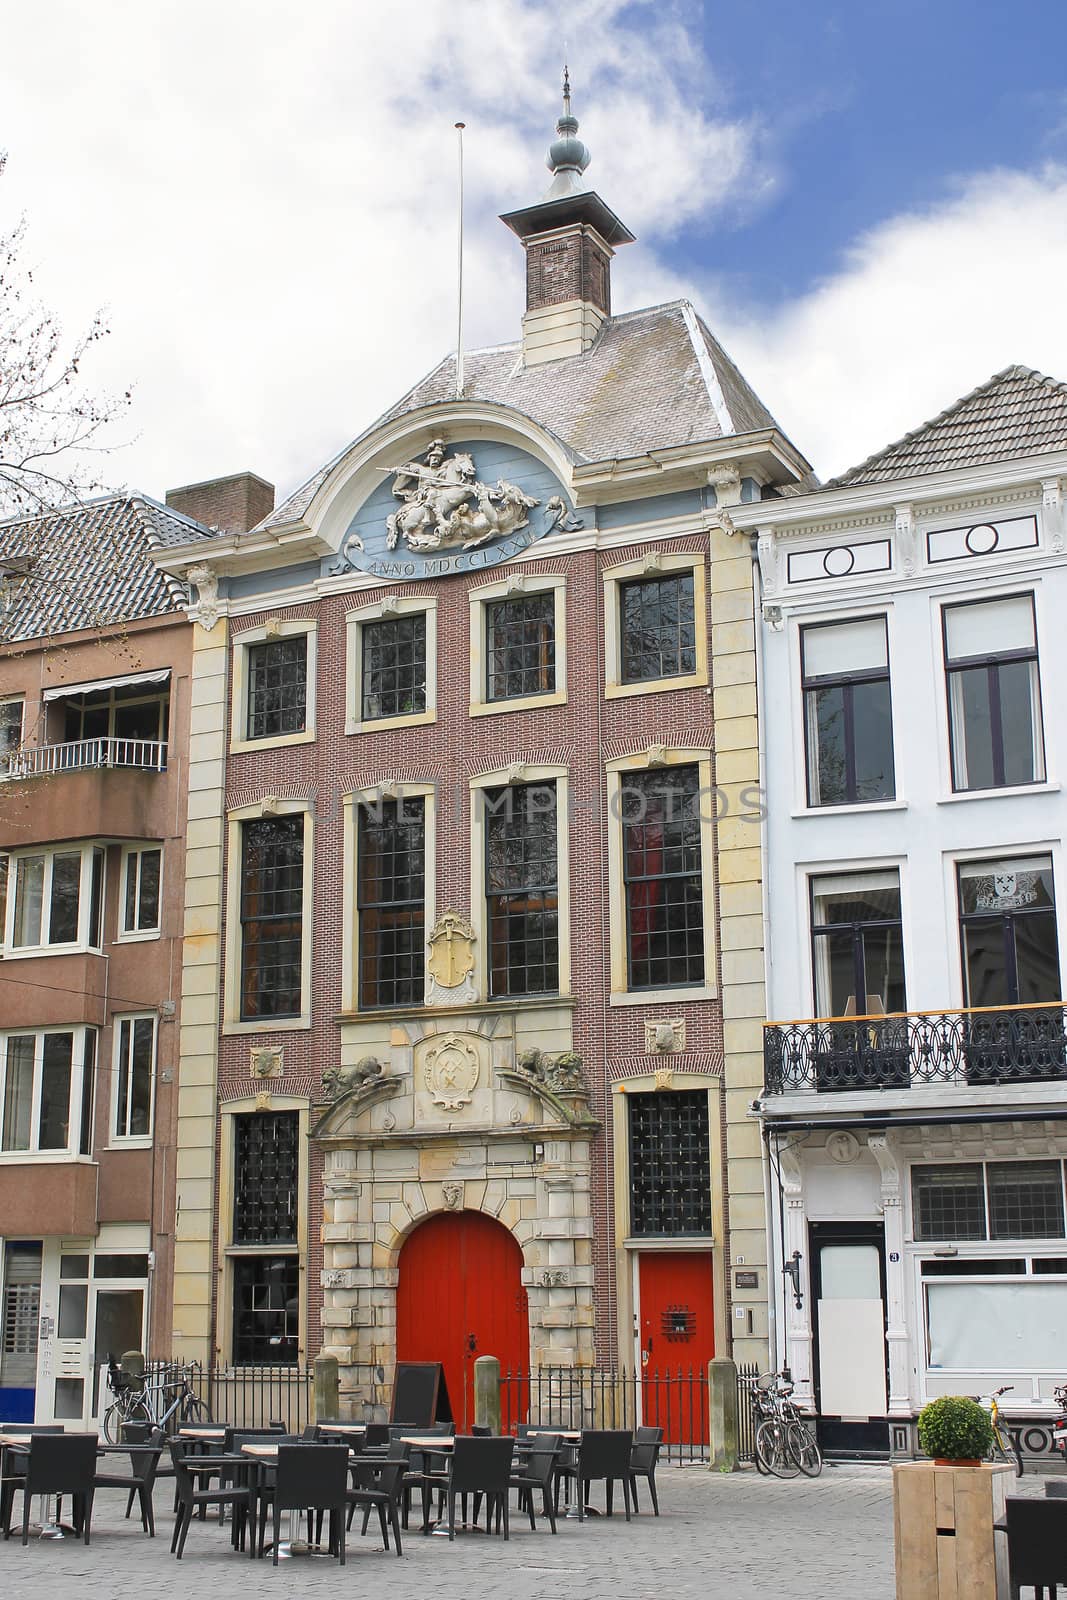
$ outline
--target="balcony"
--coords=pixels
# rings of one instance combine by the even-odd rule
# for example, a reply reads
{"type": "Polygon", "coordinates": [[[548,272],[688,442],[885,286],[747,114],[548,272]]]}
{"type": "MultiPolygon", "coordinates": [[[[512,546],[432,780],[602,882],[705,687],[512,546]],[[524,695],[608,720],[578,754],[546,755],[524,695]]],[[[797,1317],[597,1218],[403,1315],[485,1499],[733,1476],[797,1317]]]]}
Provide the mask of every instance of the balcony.
{"type": "Polygon", "coordinates": [[[49,776],[88,769],[119,768],[160,771],[165,770],[167,761],[167,743],[131,738],[98,737],[65,743],[46,745],[18,750],[9,758],[8,779],[49,776]]]}
{"type": "Polygon", "coordinates": [[[1056,1002],[1042,1005],[804,1020],[766,1023],[764,1030],[764,1080],[766,1095],[914,1090],[930,1086],[969,1089],[1067,1080],[1067,1005],[1056,1002]]]}
{"type": "Polygon", "coordinates": [[[13,759],[7,782],[0,782],[0,850],[75,839],[104,838],[131,840],[163,838],[173,827],[173,800],[166,777],[167,744],[137,740],[101,738],[22,750],[13,759]]]}

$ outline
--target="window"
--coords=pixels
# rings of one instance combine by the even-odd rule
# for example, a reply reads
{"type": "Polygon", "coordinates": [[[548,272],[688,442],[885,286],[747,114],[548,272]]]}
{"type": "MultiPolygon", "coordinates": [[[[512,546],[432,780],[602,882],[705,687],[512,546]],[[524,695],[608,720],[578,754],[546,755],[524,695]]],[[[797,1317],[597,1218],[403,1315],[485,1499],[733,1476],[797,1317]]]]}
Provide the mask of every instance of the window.
{"type": "Polygon", "coordinates": [[[367,722],[423,713],[427,708],[426,685],[426,613],[420,612],[410,615],[386,618],[365,624],[362,630],[362,720],[367,722]]]}
{"type": "Polygon", "coordinates": [[[812,878],[812,924],[816,1015],[829,1017],[874,1016],[906,1009],[899,875],[895,869],[812,878]]]}
{"type": "Polygon", "coordinates": [[[695,1091],[627,1095],[630,1141],[631,1225],[632,1235],[664,1235],[707,1234],[711,1232],[710,1143],[707,1092],[695,1091]]]}
{"type": "Polygon", "coordinates": [[[96,1036],[94,1029],[76,1029],[14,1033],[0,1036],[0,1068],[2,1072],[0,1150],[5,1154],[52,1152],[66,1154],[90,1154],[96,1036]]]}
{"type": "Polygon", "coordinates": [[[625,773],[620,787],[628,974],[630,989],[658,989],[672,986],[700,984],[704,981],[704,920],[699,770],[696,765],[625,773]]]}
{"type": "Polygon", "coordinates": [[[146,1139],[151,1135],[155,1072],[156,1018],[150,1015],[115,1019],[115,1108],[113,1133],[116,1139],[146,1139]]]}
{"type": "Polygon", "coordinates": [[[304,815],[297,814],[246,821],[241,826],[240,919],[241,931],[240,1014],[242,1020],[299,1016],[302,1006],[303,909],[304,891],[304,815]]]}
{"type": "Polygon", "coordinates": [[[489,603],[486,607],[487,673],[486,697],[489,702],[553,693],[555,689],[555,594],[550,591],[518,595],[489,603]]]}
{"type": "Polygon", "coordinates": [[[104,864],[104,848],[87,846],[78,848],[16,853],[10,857],[8,872],[7,953],[60,946],[101,947],[104,864]]]}
{"type": "Polygon", "coordinates": [[[361,802],[358,808],[358,879],[357,900],[359,967],[359,1004],[361,1008],[422,1005],[424,997],[425,911],[425,805],[421,797],[361,802]]]}
{"type": "Polygon", "coordinates": [[[557,785],[552,780],[483,790],[482,800],[485,822],[485,879],[489,957],[489,991],[491,996],[554,993],[559,990],[557,810],[557,785]]]}
{"type": "Polygon", "coordinates": [[[0,779],[10,772],[12,761],[21,749],[23,737],[24,703],[23,698],[0,700],[0,779]]]}
{"type": "Polygon", "coordinates": [[[886,619],[879,617],[841,623],[814,625],[801,630],[801,642],[807,764],[807,796],[809,806],[828,806],[893,799],[895,791],[892,726],[886,619]]]}
{"type": "Polygon", "coordinates": [[[1064,1181],[1063,1163],[1060,1159],[914,1166],[912,1170],[913,1222],[915,1240],[994,1240],[1061,1239],[1065,1236],[1064,1181]]]}
{"type": "Polygon", "coordinates": [[[1050,856],[1035,856],[962,864],[958,867],[960,923],[966,1005],[972,1008],[1057,1001],[1061,995],[1052,861],[1050,856]]]}
{"type": "Polygon", "coordinates": [[[621,679],[623,683],[641,683],[664,678],[693,675],[697,669],[695,591],[693,571],[621,583],[619,593],[620,617],[621,679]]]}
{"type": "Polygon", "coordinates": [[[127,936],[158,932],[160,925],[160,900],[162,865],[162,850],[157,847],[142,849],[127,849],[123,860],[122,916],[121,933],[127,936]]]}
{"type": "Polygon", "coordinates": [[[299,1352],[300,1267],[297,1247],[300,1128],[297,1111],[245,1114],[234,1118],[234,1186],[232,1244],[246,1252],[232,1258],[233,1320],[233,1361],[240,1364],[296,1362],[299,1352]]]}
{"type": "Polygon", "coordinates": [[[100,739],[112,739],[125,741],[163,743],[168,738],[169,692],[156,685],[141,682],[109,687],[63,697],[61,703],[64,717],[63,741],[68,743],[100,739]]]}
{"type": "Polygon", "coordinates": [[[993,601],[945,607],[943,614],[950,728],[953,789],[957,791],[1012,786],[1042,781],[1045,777],[1034,606],[1032,596],[1026,595],[993,601]]]}
{"type": "Polygon", "coordinates": [[[269,639],[247,647],[247,663],[248,693],[246,739],[251,740],[274,739],[305,732],[307,723],[308,636],[302,633],[288,638],[269,639]]]}

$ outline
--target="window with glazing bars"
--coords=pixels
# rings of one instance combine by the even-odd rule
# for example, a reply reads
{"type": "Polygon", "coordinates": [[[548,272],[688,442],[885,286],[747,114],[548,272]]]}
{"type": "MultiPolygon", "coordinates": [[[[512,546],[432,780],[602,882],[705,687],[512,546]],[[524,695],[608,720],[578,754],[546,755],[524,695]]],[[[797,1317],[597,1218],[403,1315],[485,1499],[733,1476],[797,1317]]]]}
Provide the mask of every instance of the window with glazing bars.
{"type": "Polygon", "coordinates": [[[365,623],[362,628],[362,719],[368,721],[417,714],[426,711],[426,614],[421,612],[365,623]]]}
{"type": "Polygon", "coordinates": [[[916,1165],[912,1170],[913,1225],[916,1240],[958,1240],[1063,1238],[1065,1234],[1064,1171],[1061,1160],[1045,1160],[934,1165],[916,1165]]]}
{"type": "Polygon", "coordinates": [[[621,677],[624,683],[640,682],[696,673],[695,574],[688,572],[651,579],[642,579],[620,584],[621,677]]]}
{"type": "Polygon", "coordinates": [[[633,989],[702,983],[704,979],[704,943],[699,768],[689,766],[624,774],[620,792],[622,820],[629,986],[633,989]]]}
{"type": "Polygon", "coordinates": [[[251,739],[273,738],[304,732],[306,727],[307,691],[307,635],[300,635],[289,639],[270,640],[249,647],[247,657],[248,702],[246,738],[251,739]]]}
{"type": "Polygon", "coordinates": [[[671,1235],[711,1233],[710,1141],[707,1093],[698,1090],[626,1095],[629,1112],[631,1203],[631,1231],[633,1235],[671,1235]]]}
{"type": "Polygon", "coordinates": [[[559,984],[558,945],[558,886],[556,784],[552,781],[485,791],[486,885],[490,960],[490,992],[493,996],[557,992],[559,984]]]}
{"type": "Polygon", "coordinates": [[[299,1114],[294,1112],[240,1114],[234,1118],[234,1181],[233,1244],[238,1245],[274,1245],[295,1243],[297,1239],[299,1114]]]}
{"type": "Polygon", "coordinates": [[[424,997],[424,953],[425,919],[424,896],[425,829],[423,800],[409,798],[361,804],[358,810],[358,893],[359,1001],[361,1008],[422,1005],[424,997]]]}
{"type": "Polygon", "coordinates": [[[233,1281],[233,1360],[235,1364],[271,1365],[296,1362],[299,1355],[299,1259],[295,1254],[257,1255],[235,1258],[232,1263],[233,1281]]]}
{"type": "Polygon", "coordinates": [[[513,597],[489,604],[486,608],[487,662],[487,699],[495,701],[554,692],[555,684],[555,596],[549,592],[513,597]]]}
{"type": "Polygon", "coordinates": [[[302,814],[244,822],[242,826],[241,877],[241,1019],[300,1015],[301,1000],[304,821],[302,814]]]}

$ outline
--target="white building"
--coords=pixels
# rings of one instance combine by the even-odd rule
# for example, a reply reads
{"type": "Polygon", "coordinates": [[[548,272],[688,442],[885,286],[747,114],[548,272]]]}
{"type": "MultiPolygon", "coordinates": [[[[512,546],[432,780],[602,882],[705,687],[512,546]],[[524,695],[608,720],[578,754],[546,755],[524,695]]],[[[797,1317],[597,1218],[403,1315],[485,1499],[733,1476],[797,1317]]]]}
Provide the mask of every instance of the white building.
{"type": "Polygon", "coordinates": [[[1025,1422],[1024,1449],[1048,1448],[1039,1423],[1067,1369],[1067,1245],[1063,1173],[1067,1147],[1067,1074],[1061,955],[1066,950],[1067,564],[1063,495],[1067,477],[1067,386],[1014,366],[911,434],[820,490],[735,508],[736,530],[757,536],[759,597],[768,989],[765,1092],[759,1105],[768,1159],[768,1207],[776,1244],[775,1352],[819,1413],[824,1444],[846,1450],[908,1450],[912,1418],[930,1397],[1014,1385],[1007,1409],[1025,1422]]]}

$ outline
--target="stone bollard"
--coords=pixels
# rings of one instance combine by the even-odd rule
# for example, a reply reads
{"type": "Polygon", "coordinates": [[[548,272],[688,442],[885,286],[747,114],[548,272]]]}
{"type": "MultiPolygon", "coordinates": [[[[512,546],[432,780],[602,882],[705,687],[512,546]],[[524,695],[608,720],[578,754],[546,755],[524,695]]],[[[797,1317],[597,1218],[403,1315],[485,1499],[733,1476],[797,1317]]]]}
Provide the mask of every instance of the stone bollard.
{"type": "Polygon", "coordinates": [[[314,1361],[314,1420],[336,1418],[339,1413],[339,1364],[337,1358],[320,1356],[314,1361]]]}
{"type": "Polygon", "coordinates": [[[738,1467],[737,1368],[732,1359],[716,1358],[709,1362],[708,1373],[710,1439],[710,1470],[733,1472],[738,1467]]]}
{"type": "Polygon", "coordinates": [[[474,1365],[475,1424],[480,1427],[487,1426],[494,1435],[499,1435],[501,1415],[500,1394],[500,1361],[494,1356],[481,1356],[476,1358],[474,1365]]]}

